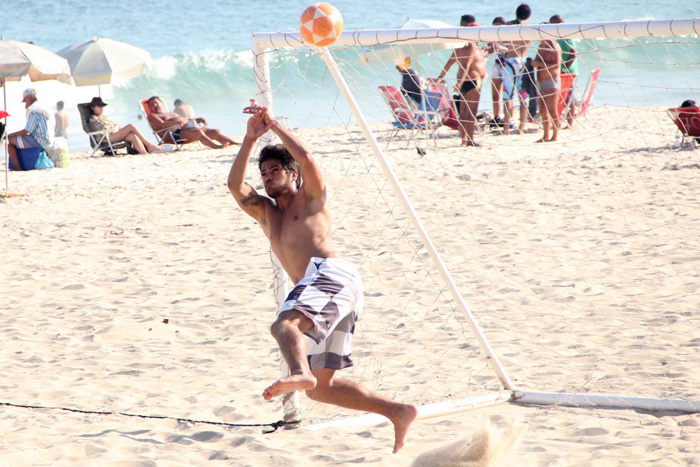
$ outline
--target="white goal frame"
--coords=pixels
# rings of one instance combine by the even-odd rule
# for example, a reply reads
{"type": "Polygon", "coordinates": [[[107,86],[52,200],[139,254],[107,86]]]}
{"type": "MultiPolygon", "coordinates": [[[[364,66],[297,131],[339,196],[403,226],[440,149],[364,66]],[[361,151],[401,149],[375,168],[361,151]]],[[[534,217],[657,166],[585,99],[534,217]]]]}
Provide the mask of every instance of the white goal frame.
{"type": "MultiPolygon", "coordinates": [[[[514,385],[482,332],[469,307],[452,278],[402,187],[349,89],[338,66],[327,48],[316,49],[326,64],[402,204],[449,289],[453,298],[464,315],[481,348],[486,354],[490,367],[501,382],[502,389],[499,393],[456,401],[425,405],[419,408],[419,418],[438,416],[506,402],[525,404],[646,410],[650,411],[665,410],[688,413],[700,413],[700,400],[646,398],[627,395],[608,395],[520,391],[514,385]]],[[[469,41],[490,42],[502,42],[524,40],[539,40],[557,38],[584,39],[679,35],[700,35],[700,19],[673,19],[618,22],[549,24],[525,26],[477,27],[441,29],[408,29],[344,31],[333,46],[371,47],[388,44],[448,43],[469,41]]],[[[306,47],[299,33],[257,33],[252,35],[253,51],[255,58],[254,72],[257,89],[256,102],[273,109],[268,49],[275,48],[291,48],[306,47]]],[[[372,424],[384,421],[383,417],[372,415],[355,417],[354,422],[346,420],[312,425],[307,429],[320,429],[333,425],[372,424]]],[[[275,274],[275,291],[285,291],[286,287],[275,274]]],[[[277,292],[277,300],[284,300],[284,292],[277,292]]]]}

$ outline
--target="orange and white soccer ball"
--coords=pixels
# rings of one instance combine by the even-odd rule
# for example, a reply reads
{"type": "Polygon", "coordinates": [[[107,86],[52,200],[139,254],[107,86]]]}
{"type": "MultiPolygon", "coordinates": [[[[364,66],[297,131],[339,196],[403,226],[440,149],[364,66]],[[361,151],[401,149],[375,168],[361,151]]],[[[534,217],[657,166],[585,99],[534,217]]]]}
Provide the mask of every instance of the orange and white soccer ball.
{"type": "Polygon", "coordinates": [[[335,42],[342,32],[343,28],[343,20],[339,11],[332,5],[328,3],[319,3],[310,6],[302,13],[300,23],[300,32],[304,42],[320,47],[330,45],[335,42]]]}

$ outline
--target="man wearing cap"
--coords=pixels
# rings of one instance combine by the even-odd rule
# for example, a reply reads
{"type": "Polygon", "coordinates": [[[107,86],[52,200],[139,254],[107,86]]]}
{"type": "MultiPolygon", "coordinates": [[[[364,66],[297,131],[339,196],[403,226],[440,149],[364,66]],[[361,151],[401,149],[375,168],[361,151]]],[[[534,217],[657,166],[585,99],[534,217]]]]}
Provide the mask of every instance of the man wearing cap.
{"type": "Polygon", "coordinates": [[[136,152],[140,154],[145,154],[159,152],[167,152],[170,148],[154,145],[148,141],[144,135],[132,124],[128,124],[123,128],[103,115],[104,107],[108,105],[99,97],[94,97],[89,106],[92,112],[88,122],[89,131],[104,131],[108,134],[108,139],[113,143],[124,141],[130,142],[136,152]]]}
{"type": "Polygon", "coordinates": [[[22,101],[27,109],[26,116],[27,122],[25,128],[8,135],[9,151],[9,155],[13,165],[14,170],[22,170],[17,154],[17,148],[25,149],[39,147],[45,150],[50,147],[48,124],[50,114],[37,103],[37,94],[35,89],[31,88],[27,88],[23,93],[22,101]]]}
{"type": "MultiPolygon", "coordinates": [[[[481,93],[481,84],[486,75],[486,61],[482,51],[478,46],[478,42],[468,42],[465,46],[455,49],[452,55],[445,65],[437,79],[442,79],[454,63],[458,63],[457,83],[455,89],[459,96],[459,130],[462,141],[461,146],[479,146],[474,140],[474,134],[476,122],[476,116],[481,93]]],[[[463,15],[460,23],[461,27],[479,27],[473,15],[463,15]]]]}

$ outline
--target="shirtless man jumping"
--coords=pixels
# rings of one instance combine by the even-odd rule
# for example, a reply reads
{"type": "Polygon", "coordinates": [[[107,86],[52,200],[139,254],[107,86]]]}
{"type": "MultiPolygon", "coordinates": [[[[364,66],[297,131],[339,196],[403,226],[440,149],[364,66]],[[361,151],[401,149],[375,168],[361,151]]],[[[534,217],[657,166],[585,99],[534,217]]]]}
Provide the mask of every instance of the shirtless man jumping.
{"type": "Polygon", "coordinates": [[[395,431],[394,454],[403,446],[409,427],[417,415],[417,408],[412,405],[399,403],[377,394],[348,379],[334,377],[335,371],[351,366],[351,341],[355,323],[361,314],[363,302],[363,286],[357,268],[337,255],[330,233],[331,220],[327,205],[324,179],[316,159],[292,133],[274,120],[265,107],[251,105],[242,111],[250,115],[246,134],[229,174],[228,187],[240,207],[259,223],[286,272],[295,285],[270,329],[290,370],[289,376],[281,378],[262,391],[265,400],[302,389],[313,400],[352,409],[382,414],[393,423],[395,431]],[[251,153],[256,143],[269,129],[281,139],[282,144],[265,146],[260,153],[258,164],[267,196],[260,195],[245,180],[251,153]],[[319,344],[312,354],[308,352],[305,335],[319,344]]]}
{"type": "Polygon", "coordinates": [[[559,93],[561,86],[560,72],[561,62],[561,48],[557,42],[553,40],[542,40],[538,49],[536,58],[532,62],[533,67],[537,69],[537,73],[538,89],[540,97],[540,107],[542,116],[543,130],[543,137],[536,142],[542,142],[557,141],[558,133],[560,126],[560,117],[558,113],[559,101],[559,93]],[[550,138],[550,125],[552,128],[552,134],[550,138]]]}
{"type": "MultiPolygon", "coordinates": [[[[476,42],[468,42],[465,46],[455,49],[437,79],[444,77],[454,63],[458,63],[457,83],[454,90],[460,95],[459,116],[459,130],[462,141],[461,146],[479,146],[474,140],[474,135],[482,82],[486,75],[486,61],[482,51],[476,42]]],[[[461,27],[467,27],[478,26],[473,15],[463,15],[460,23],[461,27]]]]}

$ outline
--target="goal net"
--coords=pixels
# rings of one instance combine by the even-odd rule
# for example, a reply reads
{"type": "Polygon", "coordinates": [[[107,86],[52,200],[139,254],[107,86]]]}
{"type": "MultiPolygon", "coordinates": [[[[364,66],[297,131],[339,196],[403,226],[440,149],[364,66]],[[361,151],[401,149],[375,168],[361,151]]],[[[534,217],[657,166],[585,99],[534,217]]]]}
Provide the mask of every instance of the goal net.
{"type": "MultiPolygon", "coordinates": [[[[617,23],[365,31],[345,31],[335,46],[322,50],[305,46],[297,33],[255,34],[253,39],[258,102],[268,106],[311,147],[325,172],[336,243],[342,256],[358,265],[365,283],[365,309],[355,331],[354,367],[348,376],[383,395],[431,407],[450,400],[459,408],[470,395],[474,405],[506,400],[554,404],[668,409],[691,412],[700,410],[700,317],[698,313],[700,228],[696,183],[700,152],[680,143],[679,132],[668,112],[688,99],[700,100],[697,77],[700,70],[700,19],[617,23]],[[572,127],[561,131],[557,142],[536,143],[542,130],[536,113],[521,134],[503,135],[494,115],[490,78],[483,82],[475,139],[481,147],[463,148],[457,131],[445,124],[433,125],[433,109],[444,124],[456,74],[455,65],[439,88],[427,83],[424,101],[437,92],[439,105],[417,110],[412,124],[405,124],[392,110],[380,87],[400,88],[401,77],[395,66],[411,56],[411,66],[425,78],[437,77],[454,48],[472,40],[480,43],[532,40],[528,55],[532,57],[541,39],[574,39],[579,69],[571,84],[572,127]]],[[[301,416],[313,420],[345,415],[302,398],[301,416]]]]}

